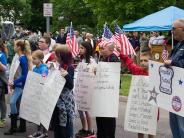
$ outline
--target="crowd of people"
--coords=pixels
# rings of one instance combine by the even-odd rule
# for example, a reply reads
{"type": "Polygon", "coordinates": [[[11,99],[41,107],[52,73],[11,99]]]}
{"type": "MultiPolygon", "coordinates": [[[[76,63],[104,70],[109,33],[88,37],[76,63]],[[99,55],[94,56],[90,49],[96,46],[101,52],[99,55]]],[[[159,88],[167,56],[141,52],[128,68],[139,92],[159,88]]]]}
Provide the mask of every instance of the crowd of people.
{"type": "MultiPolygon", "coordinates": [[[[17,128],[17,121],[19,114],[19,109],[21,98],[26,80],[27,75],[30,70],[43,76],[45,78],[48,74],[53,62],[55,70],[60,70],[61,74],[66,80],[64,87],[58,100],[52,116],[52,120],[50,125],[54,132],[54,138],[70,138],[74,137],[74,125],[73,125],[75,117],[75,99],[73,90],[74,84],[74,73],[75,65],[80,62],[87,63],[97,63],[98,61],[109,62],[118,62],[122,61],[127,67],[133,75],[148,75],[148,62],[151,57],[151,48],[156,45],[163,45],[169,43],[160,32],[151,32],[149,37],[143,32],[138,35],[138,32],[126,33],[127,36],[135,51],[138,56],[132,56],[122,55],[121,52],[119,57],[113,53],[116,47],[114,43],[109,43],[106,45],[99,45],[100,38],[98,39],[94,38],[93,34],[84,32],[80,35],[78,31],[74,32],[76,36],[79,48],[79,53],[77,57],[73,59],[71,49],[66,45],[67,32],[62,28],[56,37],[51,34],[53,33],[43,33],[43,36],[39,33],[28,31],[23,31],[21,27],[17,27],[14,34],[11,39],[7,40],[0,39],[0,110],[1,114],[0,127],[5,127],[7,111],[5,96],[8,92],[8,87],[12,93],[10,100],[10,116],[11,122],[10,129],[3,135],[12,135],[15,133],[21,133],[26,131],[26,120],[20,117],[20,126],[17,128]],[[6,77],[7,76],[9,67],[12,63],[14,56],[17,56],[20,63],[19,67],[15,74],[14,78],[11,82],[7,82],[6,77]]],[[[174,38],[178,43],[174,48],[169,59],[163,63],[167,66],[177,66],[183,68],[184,66],[184,19],[174,21],[172,31],[174,38]]],[[[96,117],[97,133],[97,138],[115,138],[116,122],[116,118],[104,117],[96,117]]],[[[75,136],[84,137],[94,136],[95,133],[92,127],[92,118],[89,111],[78,111],[82,126],[81,130],[75,136]]],[[[184,118],[170,112],[170,124],[172,133],[174,138],[184,138],[184,118]]],[[[34,137],[41,138],[48,137],[47,130],[42,125],[38,125],[36,131],[29,135],[28,137],[34,137]]],[[[137,138],[143,138],[144,134],[139,133],[137,138]]],[[[155,136],[149,135],[148,138],[152,138],[155,136]]]]}

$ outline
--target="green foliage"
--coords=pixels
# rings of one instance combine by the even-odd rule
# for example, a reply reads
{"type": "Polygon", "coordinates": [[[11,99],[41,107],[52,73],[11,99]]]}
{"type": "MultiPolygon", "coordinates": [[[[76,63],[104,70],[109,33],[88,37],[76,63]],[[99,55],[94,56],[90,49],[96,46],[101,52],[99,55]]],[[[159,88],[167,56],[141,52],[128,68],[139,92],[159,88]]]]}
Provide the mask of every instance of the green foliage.
{"type": "Polygon", "coordinates": [[[44,32],[46,29],[46,19],[43,15],[43,6],[44,0],[30,0],[29,5],[30,3],[31,9],[31,17],[29,23],[30,24],[26,24],[27,28],[34,31],[41,30],[39,31],[44,32]]]}
{"type": "Polygon", "coordinates": [[[125,74],[121,75],[121,86],[120,95],[127,96],[128,96],[129,92],[130,85],[132,76],[129,74],[125,74]]]}
{"type": "MultiPolygon", "coordinates": [[[[134,0],[120,0],[122,1],[116,0],[107,0],[109,1],[104,0],[100,0],[96,1],[92,0],[84,0],[87,5],[92,8],[94,15],[97,17],[98,23],[97,25],[101,30],[103,25],[106,21],[111,26],[115,20],[116,20],[118,24],[125,24],[133,21],[152,13],[167,7],[171,5],[176,5],[176,0],[138,0],[140,1],[134,0]]],[[[178,0],[181,1],[183,4],[182,0],[178,0]]]]}
{"type": "Polygon", "coordinates": [[[24,16],[24,14],[27,14],[27,18],[29,18],[27,13],[25,13],[25,10],[29,8],[26,5],[25,0],[1,0],[0,3],[0,16],[5,20],[13,21],[15,23],[22,21],[21,20],[24,16]]]}
{"type": "Polygon", "coordinates": [[[101,34],[102,28],[104,23],[107,22],[110,27],[114,27],[113,26],[114,21],[121,25],[132,22],[147,15],[172,5],[184,9],[184,0],[138,0],[140,1],[134,0],[77,0],[0,0],[0,16],[5,20],[9,20],[15,23],[19,22],[26,28],[33,30],[38,30],[45,31],[45,24],[46,20],[43,16],[43,3],[49,2],[53,3],[53,16],[51,19],[52,32],[58,30],[62,27],[68,26],[72,20],[75,29],[93,32],[98,32],[96,33],[101,34]]]}
{"type": "Polygon", "coordinates": [[[63,27],[70,25],[71,20],[73,24],[75,29],[79,29],[80,31],[83,27],[84,28],[88,29],[95,28],[96,22],[92,12],[90,8],[86,6],[83,0],[52,0],[52,2],[54,6],[54,12],[53,23],[52,30],[57,30],[63,27]]]}

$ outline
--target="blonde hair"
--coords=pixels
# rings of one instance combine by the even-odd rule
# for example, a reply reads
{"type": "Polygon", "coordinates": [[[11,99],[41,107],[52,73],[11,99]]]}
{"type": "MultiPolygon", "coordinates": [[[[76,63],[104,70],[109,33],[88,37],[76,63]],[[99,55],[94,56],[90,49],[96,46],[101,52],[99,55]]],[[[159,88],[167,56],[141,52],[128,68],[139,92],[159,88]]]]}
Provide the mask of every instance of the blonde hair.
{"type": "Polygon", "coordinates": [[[37,50],[32,53],[32,57],[35,57],[41,60],[41,62],[44,58],[44,56],[43,51],[39,50],[37,50]]]}
{"type": "Polygon", "coordinates": [[[27,56],[28,64],[28,69],[31,70],[32,70],[32,58],[31,53],[30,44],[28,40],[17,40],[15,43],[16,46],[21,48],[19,49],[21,50],[24,55],[25,53],[26,58],[27,56]]]}

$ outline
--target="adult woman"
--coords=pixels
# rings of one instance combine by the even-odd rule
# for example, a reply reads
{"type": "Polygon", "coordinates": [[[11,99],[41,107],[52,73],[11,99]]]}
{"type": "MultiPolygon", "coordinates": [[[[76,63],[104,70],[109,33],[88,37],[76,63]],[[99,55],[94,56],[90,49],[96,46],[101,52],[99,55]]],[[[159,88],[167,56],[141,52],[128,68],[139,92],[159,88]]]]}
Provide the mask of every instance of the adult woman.
{"type": "Polygon", "coordinates": [[[13,93],[10,100],[10,105],[11,113],[10,111],[11,125],[10,130],[7,132],[3,134],[7,135],[11,135],[16,132],[25,132],[26,130],[26,124],[25,120],[24,120],[20,118],[20,123],[19,130],[17,130],[17,119],[18,113],[17,106],[17,102],[21,97],[25,83],[28,72],[28,70],[31,70],[32,68],[31,52],[29,42],[26,40],[17,40],[15,43],[14,50],[19,56],[19,58],[20,64],[16,74],[17,74],[17,77],[15,77],[14,81],[9,83],[10,89],[13,89],[13,93]]]}
{"type": "Polygon", "coordinates": [[[68,46],[64,45],[57,44],[57,46],[55,50],[55,56],[56,60],[59,64],[60,65],[59,68],[60,71],[62,76],[66,79],[66,82],[60,96],[56,106],[55,110],[53,114],[54,134],[54,137],[57,138],[69,138],[73,137],[73,124],[75,105],[73,91],[72,91],[74,84],[73,85],[74,70],[73,66],[71,64],[72,58],[72,54],[68,46]]]}

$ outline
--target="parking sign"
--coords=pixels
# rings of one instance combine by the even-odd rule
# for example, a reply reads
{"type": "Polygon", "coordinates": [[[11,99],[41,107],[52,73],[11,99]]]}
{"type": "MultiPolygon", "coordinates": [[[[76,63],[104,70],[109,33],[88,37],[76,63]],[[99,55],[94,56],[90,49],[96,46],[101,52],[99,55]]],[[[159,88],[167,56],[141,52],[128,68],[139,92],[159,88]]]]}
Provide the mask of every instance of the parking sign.
{"type": "Polygon", "coordinates": [[[53,4],[51,3],[44,3],[43,6],[44,11],[43,9],[44,18],[45,17],[52,17],[53,15],[53,4]]]}

